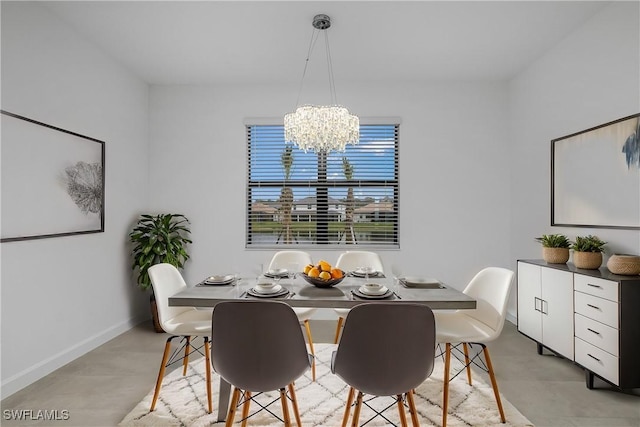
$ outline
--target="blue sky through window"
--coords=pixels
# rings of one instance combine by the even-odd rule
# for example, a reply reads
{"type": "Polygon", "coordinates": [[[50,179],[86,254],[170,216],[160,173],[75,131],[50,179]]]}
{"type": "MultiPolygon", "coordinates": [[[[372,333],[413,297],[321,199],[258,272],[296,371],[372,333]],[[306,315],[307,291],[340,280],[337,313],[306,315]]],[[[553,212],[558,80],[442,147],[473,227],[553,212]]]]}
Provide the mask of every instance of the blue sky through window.
{"type": "MultiPolygon", "coordinates": [[[[345,156],[354,168],[353,180],[364,181],[390,181],[395,180],[396,145],[395,147],[396,125],[362,125],[359,144],[347,146],[345,152],[330,152],[327,158],[327,181],[345,180],[342,161],[345,156]]],[[[251,181],[257,182],[281,181],[285,179],[284,170],[281,163],[281,155],[286,145],[284,141],[284,130],[282,126],[251,126],[251,153],[250,176],[251,181]]],[[[317,180],[318,169],[317,156],[314,152],[304,152],[293,145],[293,164],[288,186],[293,189],[295,200],[315,196],[315,187],[308,187],[306,183],[317,180]],[[299,187],[304,182],[305,187],[299,187]]],[[[361,199],[369,197],[378,200],[393,198],[394,192],[393,188],[386,188],[380,187],[354,187],[354,197],[361,199]]],[[[252,187],[252,200],[275,201],[279,198],[280,188],[252,187]]],[[[341,199],[346,198],[347,188],[329,188],[329,197],[341,199]]]]}

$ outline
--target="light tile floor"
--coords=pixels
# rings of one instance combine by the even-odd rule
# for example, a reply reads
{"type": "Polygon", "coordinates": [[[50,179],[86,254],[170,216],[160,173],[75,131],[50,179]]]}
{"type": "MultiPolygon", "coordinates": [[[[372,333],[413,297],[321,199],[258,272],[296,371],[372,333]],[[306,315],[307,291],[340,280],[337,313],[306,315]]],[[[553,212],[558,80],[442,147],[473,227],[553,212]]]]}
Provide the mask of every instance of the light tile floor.
{"type": "MultiPolygon", "coordinates": [[[[154,385],[166,335],[153,332],[151,324],[147,322],[134,328],[9,397],[1,401],[2,417],[0,424],[7,426],[48,425],[114,427],[149,391],[154,385]],[[69,411],[70,419],[58,421],[12,421],[5,419],[5,411],[21,409],[69,411]]],[[[606,427],[627,426],[640,427],[640,388],[623,393],[615,390],[603,382],[596,380],[597,389],[589,390],[585,387],[583,371],[571,362],[546,353],[542,356],[537,355],[535,343],[518,333],[514,325],[507,322],[500,338],[489,346],[501,393],[530,420],[537,426],[591,426],[606,427]]],[[[333,342],[335,322],[328,320],[311,321],[315,342],[333,342]]]]}

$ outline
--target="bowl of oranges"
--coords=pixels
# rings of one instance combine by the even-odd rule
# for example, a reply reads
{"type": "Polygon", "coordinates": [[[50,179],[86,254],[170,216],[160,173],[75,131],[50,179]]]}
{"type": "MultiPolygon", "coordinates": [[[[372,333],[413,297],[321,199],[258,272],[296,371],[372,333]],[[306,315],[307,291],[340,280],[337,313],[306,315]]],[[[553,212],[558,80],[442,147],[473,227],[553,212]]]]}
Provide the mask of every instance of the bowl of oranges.
{"type": "Polygon", "coordinates": [[[321,287],[322,288],[335,286],[343,280],[344,276],[344,272],[338,268],[334,268],[327,262],[322,260],[316,265],[310,264],[306,266],[301,274],[304,279],[309,283],[317,287],[321,287]]]}

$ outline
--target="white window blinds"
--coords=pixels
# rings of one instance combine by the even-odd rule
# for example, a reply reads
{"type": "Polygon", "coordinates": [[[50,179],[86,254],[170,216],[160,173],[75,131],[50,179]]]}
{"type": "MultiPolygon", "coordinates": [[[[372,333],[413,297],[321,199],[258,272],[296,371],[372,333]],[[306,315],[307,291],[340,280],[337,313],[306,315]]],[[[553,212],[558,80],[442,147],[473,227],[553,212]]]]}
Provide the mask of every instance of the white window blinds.
{"type": "Polygon", "coordinates": [[[247,125],[248,162],[247,197],[247,247],[280,247],[290,245],[331,245],[335,246],[358,245],[398,247],[399,196],[398,191],[398,162],[399,124],[360,126],[360,143],[347,146],[346,151],[321,154],[299,150],[295,145],[285,144],[283,125],[247,125]]]}

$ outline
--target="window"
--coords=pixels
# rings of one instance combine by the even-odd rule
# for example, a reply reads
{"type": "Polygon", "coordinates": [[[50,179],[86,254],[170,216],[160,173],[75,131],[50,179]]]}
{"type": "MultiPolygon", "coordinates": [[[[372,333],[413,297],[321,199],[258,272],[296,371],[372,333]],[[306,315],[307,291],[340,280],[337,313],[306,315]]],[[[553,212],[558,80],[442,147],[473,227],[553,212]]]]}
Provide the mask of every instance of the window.
{"type": "Polygon", "coordinates": [[[288,245],[319,245],[344,246],[353,244],[388,247],[398,247],[399,189],[398,174],[398,137],[399,125],[360,125],[360,143],[347,146],[345,152],[315,153],[302,151],[294,145],[284,143],[284,130],[282,125],[247,125],[248,161],[247,210],[247,247],[280,247],[288,245]]]}

